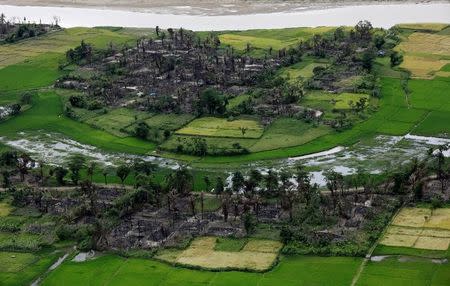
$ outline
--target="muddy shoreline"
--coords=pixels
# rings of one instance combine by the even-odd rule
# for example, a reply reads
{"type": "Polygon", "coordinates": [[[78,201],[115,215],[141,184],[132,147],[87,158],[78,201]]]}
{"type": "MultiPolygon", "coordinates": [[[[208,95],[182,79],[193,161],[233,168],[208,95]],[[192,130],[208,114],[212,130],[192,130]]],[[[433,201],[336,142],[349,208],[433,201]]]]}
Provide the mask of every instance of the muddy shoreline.
{"type": "Polygon", "coordinates": [[[184,0],[114,0],[110,1],[106,0],[1,0],[1,5],[52,7],[63,7],[86,8],[141,12],[148,12],[160,14],[189,15],[206,15],[210,16],[227,15],[239,15],[265,13],[288,12],[315,10],[330,8],[337,8],[347,6],[374,5],[393,4],[419,4],[442,3],[450,3],[450,0],[347,0],[336,1],[326,0],[262,0],[184,0]]]}

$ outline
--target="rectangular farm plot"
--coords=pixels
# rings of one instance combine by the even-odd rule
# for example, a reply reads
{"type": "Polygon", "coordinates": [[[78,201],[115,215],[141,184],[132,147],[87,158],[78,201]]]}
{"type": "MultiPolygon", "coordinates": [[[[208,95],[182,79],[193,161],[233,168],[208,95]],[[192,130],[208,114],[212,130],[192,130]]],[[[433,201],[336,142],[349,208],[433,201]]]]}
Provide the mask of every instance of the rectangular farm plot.
{"type": "Polygon", "coordinates": [[[450,238],[435,237],[421,236],[415,241],[414,248],[422,249],[439,250],[447,250],[449,246],[450,242],[450,238]]]}
{"type": "Polygon", "coordinates": [[[343,93],[337,94],[329,93],[321,91],[314,91],[308,93],[304,101],[306,106],[317,109],[323,110],[342,109],[340,110],[350,109],[362,98],[366,98],[365,106],[369,105],[369,95],[365,94],[353,93],[343,93]]]}
{"type": "Polygon", "coordinates": [[[312,124],[292,118],[278,118],[266,129],[263,135],[255,144],[248,149],[252,152],[258,152],[268,150],[274,150],[279,148],[295,146],[304,144],[317,138],[332,132],[331,128],[324,125],[320,125],[316,127],[312,124]]]}
{"type": "Polygon", "coordinates": [[[125,137],[130,135],[123,131],[127,127],[131,125],[138,120],[144,119],[151,115],[146,113],[132,110],[124,108],[119,108],[110,111],[106,114],[91,118],[86,121],[87,124],[93,125],[98,128],[106,131],[116,136],[121,137],[125,137]]]}
{"type": "Polygon", "coordinates": [[[401,43],[398,48],[408,53],[421,53],[425,54],[446,55],[450,55],[450,36],[446,35],[443,35],[427,33],[415,32],[409,36],[407,40],[401,43]]]}
{"type": "Polygon", "coordinates": [[[269,269],[275,261],[281,248],[282,244],[276,241],[258,240],[251,240],[245,245],[241,251],[218,251],[214,250],[217,238],[215,237],[203,237],[195,239],[191,244],[190,247],[180,253],[175,260],[175,262],[182,264],[201,267],[209,269],[251,269],[257,271],[261,271],[269,269]]]}
{"type": "Polygon", "coordinates": [[[230,121],[223,118],[205,117],[194,120],[185,127],[175,132],[178,134],[202,136],[238,138],[258,138],[262,136],[263,132],[263,127],[258,121],[250,119],[238,119],[230,121]]]}
{"type": "Polygon", "coordinates": [[[424,226],[426,218],[429,218],[431,215],[431,210],[426,208],[405,208],[400,211],[400,212],[395,218],[392,224],[395,225],[400,226],[415,227],[420,228],[424,226]]]}
{"type": "Polygon", "coordinates": [[[397,49],[405,53],[404,59],[400,67],[410,70],[412,73],[413,77],[424,78],[433,78],[436,72],[440,70],[447,64],[449,63],[448,57],[450,54],[450,35],[442,35],[436,34],[415,32],[410,35],[407,40],[401,43],[396,49],[397,49]]]}
{"type": "Polygon", "coordinates": [[[418,249],[435,250],[445,251],[449,248],[450,242],[450,209],[446,208],[442,208],[433,210],[425,208],[403,208],[400,212],[394,219],[380,243],[380,244],[389,246],[406,247],[418,249]]]}
{"type": "Polygon", "coordinates": [[[33,254],[29,253],[9,252],[0,252],[0,272],[18,272],[30,264],[31,264],[37,260],[38,260],[38,257],[33,254]]]}
{"type": "Polygon", "coordinates": [[[450,209],[444,208],[439,208],[441,209],[437,209],[433,210],[432,215],[429,219],[425,224],[425,227],[430,228],[434,228],[445,229],[450,230],[450,209]]]}
{"type": "Polygon", "coordinates": [[[418,237],[417,235],[411,235],[397,234],[387,233],[383,238],[381,242],[381,244],[389,246],[413,247],[418,237]]]}
{"type": "Polygon", "coordinates": [[[432,78],[435,74],[437,72],[444,66],[450,62],[447,60],[429,56],[414,56],[406,55],[400,67],[404,68],[412,72],[413,77],[419,78],[423,78],[427,79],[432,78]]]}
{"type": "Polygon", "coordinates": [[[190,114],[159,114],[145,120],[145,122],[149,127],[164,130],[170,130],[170,131],[178,129],[185,125],[195,118],[196,117],[190,114]]]}

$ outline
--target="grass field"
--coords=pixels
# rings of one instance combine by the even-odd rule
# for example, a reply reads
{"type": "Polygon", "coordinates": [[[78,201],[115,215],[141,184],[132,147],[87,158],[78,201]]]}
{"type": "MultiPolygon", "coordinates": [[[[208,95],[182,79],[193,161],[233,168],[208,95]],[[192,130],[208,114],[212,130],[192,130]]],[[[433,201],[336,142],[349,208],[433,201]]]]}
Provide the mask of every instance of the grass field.
{"type": "Polygon", "coordinates": [[[246,100],[250,98],[250,95],[246,94],[241,94],[243,95],[239,95],[233,98],[232,98],[228,101],[227,110],[231,110],[236,107],[240,104],[246,100]]]}
{"type": "Polygon", "coordinates": [[[3,217],[8,216],[12,209],[12,208],[8,203],[2,202],[0,204],[0,217],[3,217]]]}
{"type": "Polygon", "coordinates": [[[29,253],[4,252],[0,252],[0,261],[2,262],[0,265],[0,272],[18,272],[28,265],[36,261],[37,260],[37,256],[33,254],[29,253]]]}
{"type": "Polygon", "coordinates": [[[87,124],[95,126],[95,127],[106,131],[118,137],[127,137],[131,135],[125,133],[125,129],[139,120],[143,120],[151,116],[151,114],[137,111],[125,108],[117,108],[119,109],[114,109],[103,115],[93,117],[85,121],[87,124]]]}
{"type": "Polygon", "coordinates": [[[58,257],[62,256],[62,252],[47,251],[43,251],[38,253],[10,252],[0,252],[0,284],[3,286],[23,286],[30,285],[32,281],[33,281],[43,274],[58,257]]]}
{"type": "Polygon", "coordinates": [[[305,60],[298,63],[288,67],[283,68],[279,71],[279,75],[286,78],[289,78],[290,81],[294,81],[300,78],[307,79],[312,77],[313,75],[313,71],[315,67],[325,67],[328,65],[325,63],[321,63],[313,62],[310,60],[305,60]]]}
{"type": "Polygon", "coordinates": [[[420,286],[424,285],[435,286],[440,286],[449,285],[450,279],[450,263],[432,263],[429,259],[413,258],[406,258],[402,260],[396,257],[387,258],[380,262],[369,262],[365,267],[356,285],[361,286],[374,286],[378,285],[395,286],[420,286]]]}
{"type": "Polygon", "coordinates": [[[262,56],[268,53],[270,47],[274,49],[275,51],[284,48],[294,45],[303,40],[305,40],[311,37],[315,34],[320,34],[329,32],[334,28],[328,27],[319,27],[315,28],[298,28],[280,29],[258,30],[238,31],[222,32],[219,36],[222,45],[226,46],[230,46],[239,51],[245,51],[247,47],[247,43],[249,43],[251,47],[251,54],[255,56],[262,56]]]}
{"type": "Polygon", "coordinates": [[[450,209],[444,208],[432,210],[427,208],[403,208],[400,212],[394,219],[380,243],[383,245],[401,247],[408,247],[421,249],[438,250],[446,251],[449,247],[450,243],[450,209]]]}
{"type": "Polygon", "coordinates": [[[164,130],[168,130],[173,131],[180,128],[185,125],[187,124],[195,118],[192,114],[159,114],[146,119],[145,121],[149,126],[150,127],[159,129],[164,130]]]}
{"type": "MultiPolygon", "coordinates": [[[[64,254],[59,247],[67,247],[60,243],[53,244],[55,240],[51,230],[45,230],[52,226],[52,217],[49,215],[43,215],[31,207],[26,207],[22,208],[18,207],[13,210],[7,207],[10,210],[7,216],[0,216],[0,285],[14,286],[21,285],[29,285],[47,270],[50,265],[59,257],[64,254]],[[41,229],[42,234],[36,234],[36,229],[41,229]]],[[[4,209],[8,205],[4,200],[0,205],[0,209],[4,209]]]]}
{"type": "Polygon", "coordinates": [[[120,138],[102,130],[95,129],[85,124],[69,119],[62,115],[62,104],[60,99],[56,93],[51,92],[41,92],[34,99],[33,107],[25,112],[20,116],[11,119],[2,123],[1,130],[1,134],[13,137],[19,132],[23,131],[44,130],[48,132],[54,132],[63,134],[80,142],[113,151],[145,154],[150,151],[154,150],[155,146],[154,144],[132,137],[120,138]]]}
{"type": "Polygon", "coordinates": [[[221,237],[217,237],[216,240],[214,247],[214,251],[236,252],[237,252],[241,251],[248,241],[247,239],[241,239],[231,238],[221,237]]]}
{"type": "MultiPolygon", "coordinates": [[[[369,95],[366,94],[348,93],[333,94],[320,91],[315,91],[307,94],[306,98],[302,103],[309,107],[318,109],[330,112],[334,109],[342,109],[340,110],[350,109],[352,104],[355,104],[363,97],[369,100],[369,95]]],[[[366,104],[368,104],[368,100],[366,104]]]]}
{"type": "Polygon", "coordinates": [[[450,253],[448,251],[436,250],[423,249],[407,247],[389,246],[378,244],[373,252],[373,256],[393,255],[395,256],[402,255],[407,256],[411,256],[427,258],[440,259],[449,257],[450,253]]]}
{"type": "Polygon", "coordinates": [[[306,143],[331,132],[331,128],[323,125],[315,127],[313,124],[290,118],[279,118],[270,125],[259,140],[249,148],[253,152],[257,152],[292,146],[301,145],[306,143]]]}
{"type": "Polygon", "coordinates": [[[177,134],[186,135],[221,137],[238,138],[259,138],[263,133],[263,128],[257,120],[241,118],[243,119],[236,119],[231,121],[224,118],[208,117],[202,117],[191,122],[186,126],[176,131],[177,134]],[[242,132],[244,128],[245,132],[242,132]]]}
{"type": "Polygon", "coordinates": [[[100,47],[105,46],[111,41],[118,43],[122,43],[130,41],[135,37],[125,29],[119,29],[116,31],[109,29],[96,28],[92,29],[88,28],[72,28],[51,33],[38,37],[21,41],[13,44],[5,44],[0,46],[0,69],[4,67],[20,63],[28,59],[38,57],[45,54],[60,55],[64,54],[69,48],[74,47],[79,44],[82,40],[100,47]]]}
{"type": "MultiPolygon", "coordinates": [[[[58,64],[66,50],[77,45],[83,39],[97,46],[104,46],[110,42],[123,43],[132,40],[135,36],[121,31],[117,32],[107,29],[74,28],[54,33],[31,40],[22,41],[12,45],[1,45],[0,50],[0,60],[7,66],[0,69],[0,99],[19,93],[24,90],[46,87],[52,84],[61,73],[58,69],[58,64]]],[[[51,91],[38,93],[33,100],[33,107],[20,116],[2,123],[1,135],[14,136],[18,131],[37,130],[43,130],[62,133],[76,140],[114,151],[121,151],[135,153],[146,153],[153,150],[155,146],[151,143],[146,142],[133,138],[120,138],[66,118],[62,114],[62,105],[59,96],[51,91]]]]}
{"type": "Polygon", "coordinates": [[[280,264],[269,272],[263,274],[239,272],[214,272],[191,270],[180,268],[176,268],[155,261],[142,259],[126,259],[111,255],[107,255],[84,263],[79,263],[67,261],[60,267],[54,271],[43,281],[42,285],[64,285],[68,286],[75,285],[155,285],[165,286],[172,285],[183,285],[187,286],[196,285],[227,286],[231,285],[236,286],[261,286],[278,285],[282,286],[299,285],[334,285],[339,286],[349,285],[355,272],[361,260],[360,258],[336,257],[296,257],[282,258],[280,264]]]}

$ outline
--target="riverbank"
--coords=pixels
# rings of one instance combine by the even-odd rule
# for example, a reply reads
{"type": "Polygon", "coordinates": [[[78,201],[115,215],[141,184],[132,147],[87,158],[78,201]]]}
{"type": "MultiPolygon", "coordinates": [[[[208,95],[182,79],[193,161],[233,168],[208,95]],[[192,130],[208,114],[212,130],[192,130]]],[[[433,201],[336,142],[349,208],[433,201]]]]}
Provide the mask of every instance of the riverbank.
{"type": "Polygon", "coordinates": [[[207,15],[211,16],[226,15],[242,15],[247,14],[302,11],[311,10],[317,10],[329,8],[336,8],[346,6],[377,5],[394,4],[410,4],[449,3],[449,1],[442,0],[438,1],[430,0],[421,0],[417,1],[409,0],[345,0],[341,1],[321,0],[314,1],[310,0],[290,0],[286,1],[276,0],[251,0],[247,1],[239,0],[166,0],[133,0],[129,1],[123,0],[112,0],[114,1],[101,0],[3,0],[2,5],[53,7],[63,7],[86,8],[156,13],[161,14],[196,15],[207,15]]]}

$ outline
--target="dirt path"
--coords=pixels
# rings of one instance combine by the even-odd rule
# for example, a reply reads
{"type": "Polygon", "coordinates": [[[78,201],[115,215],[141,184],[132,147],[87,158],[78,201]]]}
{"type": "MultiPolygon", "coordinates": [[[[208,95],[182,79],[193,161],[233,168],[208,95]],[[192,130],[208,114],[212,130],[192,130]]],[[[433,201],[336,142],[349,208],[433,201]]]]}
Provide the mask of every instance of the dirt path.
{"type": "Polygon", "coordinates": [[[384,229],[377,240],[372,246],[367,253],[365,257],[352,280],[351,286],[356,286],[357,283],[365,267],[370,260],[375,249],[386,232],[389,227],[391,223],[398,214],[403,207],[403,204],[402,207],[401,205],[393,216],[391,220],[384,229]]]}

